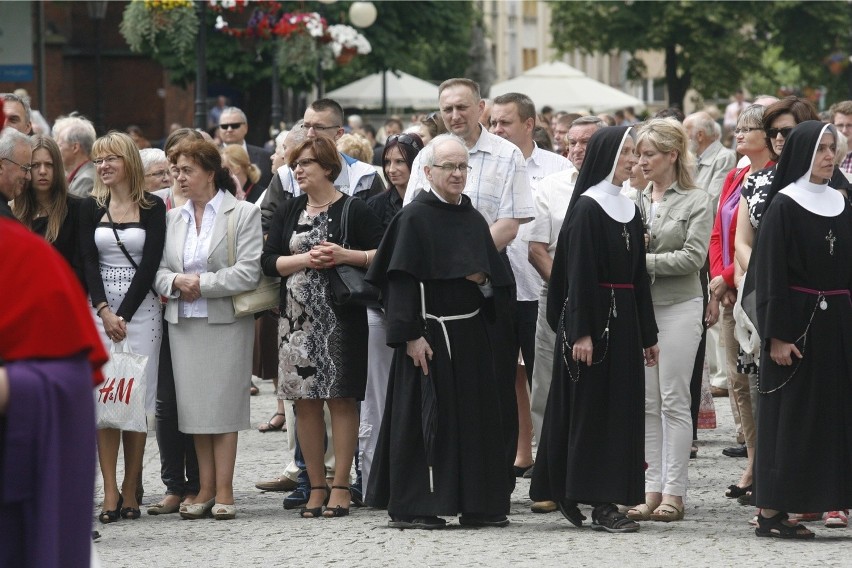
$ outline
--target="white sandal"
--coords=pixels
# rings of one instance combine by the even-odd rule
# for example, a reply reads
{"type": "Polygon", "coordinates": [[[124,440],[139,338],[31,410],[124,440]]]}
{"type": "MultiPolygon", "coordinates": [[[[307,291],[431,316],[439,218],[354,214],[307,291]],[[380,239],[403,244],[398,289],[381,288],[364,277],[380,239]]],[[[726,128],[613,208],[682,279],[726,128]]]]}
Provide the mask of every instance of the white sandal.
{"type": "Polygon", "coordinates": [[[218,504],[218,503],[213,506],[212,512],[213,516],[216,520],[227,520],[234,519],[236,515],[236,508],[234,504],[218,504]]]}

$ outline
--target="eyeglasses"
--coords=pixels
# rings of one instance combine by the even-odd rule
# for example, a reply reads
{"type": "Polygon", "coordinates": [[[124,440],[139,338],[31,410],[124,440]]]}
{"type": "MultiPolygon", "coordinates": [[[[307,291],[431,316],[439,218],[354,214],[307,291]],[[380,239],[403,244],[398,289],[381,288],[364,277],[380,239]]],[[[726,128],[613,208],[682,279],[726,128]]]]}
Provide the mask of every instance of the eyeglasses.
{"type": "Polygon", "coordinates": [[[16,165],[21,168],[24,172],[25,174],[29,174],[32,169],[32,165],[28,164],[23,165],[16,162],[15,161],[8,158],[2,158],[2,159],[10,162],[16,165]]]}
{"type": "Polygon", "coordinates": [[[306,131],[313,129],[316,131],[324,131],[328,130],[339,129],[340,127],[339,125],[329,126],[316,125],[316,124],[303,123],[300,128],[306,131]]]}
{"type": "Polygon", "coordinates": [[[303,158],[295,161],[290,164],[290,168],[294,170],[298,167],[304,169],[312,163],[318,163],[318,160],[314,158],[303,158]]]}
{"type": "Polygon", "coordinates": [[[242,122],[237,122],[235,123],[227,123],[221,124],[220,123],[219,128],[223,130],[235,130],[239,128],[244,124],[246,123],[242,122]]]}
{"type": "Polygon", "coordinates": [[[769,138],[776,138],[779,134],[786,139],[789,135],[793,129],[793,127],[786,127],[782,128],[771,128],[766,131],[769,138]]]}
{"type": "Polygon", "coordinates": [[[448,173],[453,173],[458,170],[460,173],[465,174],[469,173],[473,168],[467,163],[462,162],[457,164],[448,162],[443,164],[435,164],[434,167],[438,168],[448,173]]]}
{"type": "Polygon", "coordinates": [[[764,130],[763,128],[759,127],[746,127],[742,128],[737,128],[733,131],[735,135],[743,134],[747,134],[752,131],[760,131],[764,130]]]}
{"type": "Polygon", "coordinates": [[[422,149],[422,144],[410,135],[408,134],[400,134],[388,137],[386,144],[396,141],[400,144],[404,144],[412,147],[418,151],[422,149]]]}
{"type": "Polygon", "coordinates": [[[108,165],[113,165],[118,162],[122,157],[115,155],[109,155],[103,158],[98,158],[91,161],[97,168],[105,163],[108,165]]]}
{"type": "Polygon", "coordinates": [[[171,173],[167,170],[161,170],[153,172],[146,174],[145,173],[145,177],[156,178],[160,178],[165,177],[171,173]]]}
{"type": "Polygon", "coordinates": [[[429,121],[433,122],[433,123],[437,124],[436,118],[438,114],[437,110],[436,112],[432,112],[423,119],[424,122],[429,121]]]}

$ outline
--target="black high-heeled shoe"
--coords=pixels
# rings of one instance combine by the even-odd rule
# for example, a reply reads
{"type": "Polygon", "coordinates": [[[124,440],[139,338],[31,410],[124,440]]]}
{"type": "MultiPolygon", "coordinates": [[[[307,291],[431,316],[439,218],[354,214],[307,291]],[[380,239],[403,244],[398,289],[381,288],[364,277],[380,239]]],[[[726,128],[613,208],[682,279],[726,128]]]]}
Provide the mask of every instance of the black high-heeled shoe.
{"type": "MultiPolygon", "coordinates": [[[[350,507],[344,507],[339,505],[333,508],[326,508],[322,515],[326,518],[331,518],[344,517],[349,515],[350,511],[350,507]]],[[[335,489],[347,491],[350,495],[350,503],[351,501],[351,490],[349,486],[336,486],[332,485],[332,490],[335,489]]]]}
{"type": "Polygon", "coordinates": [[[302,507],[300,510],[300,517],[307,519],[319,518],[323,516],[323,507],[328,501],[330,492],[328,486],[312,486],[310,491],[318,490],[322,490],[326,492],[326,498],[321,506],[312,508],[302,507]]]}
{"type": "Polygon", "coordinates": [[[121,518],[131,520],[138,520],[141,516],[141,512],[139,508],[127,507],[125,508],[121,508],[120,513],[121,518]]]}
{"type": "Polygon", "coordinates": [[[115,509],[111,510],[102,510],[97,519],[103,524],[107,524],[118,521],[120,517],[120,512],[122,507],[123,501],[123,497],[120,495],[117,505],[115,509]]]}

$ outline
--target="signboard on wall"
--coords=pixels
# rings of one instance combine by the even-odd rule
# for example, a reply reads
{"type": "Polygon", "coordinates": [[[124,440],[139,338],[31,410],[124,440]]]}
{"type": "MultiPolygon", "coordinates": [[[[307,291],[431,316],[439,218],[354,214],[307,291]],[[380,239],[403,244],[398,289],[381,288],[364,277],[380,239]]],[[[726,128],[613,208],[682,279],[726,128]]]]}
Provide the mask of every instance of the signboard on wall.
{"type": "Polygon", "coordinates": [[[1,1],[0,6],[0,82],[33,82],[33,38],[31,8],[31,2],[17,2],[1,1]]]}

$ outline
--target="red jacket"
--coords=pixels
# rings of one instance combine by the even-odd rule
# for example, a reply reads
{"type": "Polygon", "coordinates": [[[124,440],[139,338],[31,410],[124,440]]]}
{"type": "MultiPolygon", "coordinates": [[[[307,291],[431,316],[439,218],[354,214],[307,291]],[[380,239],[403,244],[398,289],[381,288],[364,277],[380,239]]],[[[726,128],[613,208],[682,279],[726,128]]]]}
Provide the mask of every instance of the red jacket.
{"type": "MultiPolygon", "coordinates": [[[[710,273],[711,278],[721,275],[730,289],[735,288],[734,277],[734,262],[726,266],[723,264],[721,208],[730,197],[734,191],[740,191],[742,186],[749,171],[749,167],[744,167],[740,169],[734,168],[727,175],[720,194],[719,205],[711,234],[709,247],[710,273]]],[[[728,250],[731,259],[734,259],[735,249],[735,239],[739,200],[737,206],[734,210],[734,216],[728,232],[728,250]]],[[[774,162],[769,161],[764,167],[770,167],[774,162]]]]}

